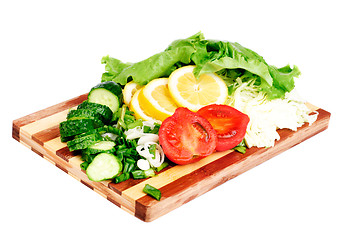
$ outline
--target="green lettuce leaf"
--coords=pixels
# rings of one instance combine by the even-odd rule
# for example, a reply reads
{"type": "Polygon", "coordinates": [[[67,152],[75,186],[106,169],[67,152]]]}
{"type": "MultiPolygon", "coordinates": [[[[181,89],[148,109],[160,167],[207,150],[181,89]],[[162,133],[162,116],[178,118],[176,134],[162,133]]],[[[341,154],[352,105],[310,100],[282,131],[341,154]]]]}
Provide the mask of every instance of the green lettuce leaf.
{"type": "Polygon", "coordinates": [[[237,82],[239,78],[242,82],[246,81],[255,80],[256,84],[266,93],[268,98],[272,99],[284,97],[285,93],[291,91],[294,87],[294,77],[298,77],[301,73],[295,65],[292,70],[289,65],[279,68],[267,64],[263,57],[251,50],[235,42],[220,41],[214,40],[206,40],[200,31],[194,35],[184,39],[179,39],[172,42],[165,50],[137,63],[124,63],[119,60],[107,56],[102,59],[102,63],[106,64],[105,68],[106,72],[102,76],[102,81],[114,81],[122,85],[132,80],[143,86],[153,79],[161,77],[167,77],[176,69],[185,65],[196,65],[194,72],[196,77],[206,73],[216,73],[223,76],[229,88],[237,82]]]}

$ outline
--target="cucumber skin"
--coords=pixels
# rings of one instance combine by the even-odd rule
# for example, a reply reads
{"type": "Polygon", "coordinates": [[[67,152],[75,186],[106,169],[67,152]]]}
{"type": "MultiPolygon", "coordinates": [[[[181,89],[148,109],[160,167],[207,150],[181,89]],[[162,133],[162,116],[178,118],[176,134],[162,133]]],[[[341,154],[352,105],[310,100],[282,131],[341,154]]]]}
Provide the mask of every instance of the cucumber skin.
{"type": "Polygon", "coordinates": [[[82,150],[87,148],[92,145],[103,140],[102,136],[98,133],[93,133],[95,134],[86,135],[82,137],[74,139],[66,143],[70,151],[82,150]]]}
{"type": "Polygon", "coordinates": [[[86,100],[87,101],[83,101],[80,105],[78,105],[77,109],[88,109],[93,111],[97,113],[102,116],[103,119],[102,119],[104,123],[109,123],[112,119],[112,115],[113,115],[112,111],[108,106],[96,103],[90,102],[86,100]]]}
{"type": "Polygon", "coordinates": [[[76,118],[86,118],[97,119],[103,121],[103,117],[97,112],[91,109],[76,109],[74,110],[70,110],[70,111],[67,115],[67,120],[70,120],[76,118]]]}
{"type": "Polygon", "coordinates": [[[92,130],[95,128],[95,123],[93,119],[76,119],[72,120],[68,120],[61,122],[59,127],[60,129],[60,135],[62,139],[64,139],[92,130]]]}
{"type": "MultiPolygon", "coordinates": [[[[88,101],[91,102],[91,95],[94,91],[95,90],[100,89],[104,89],[110,92],[117,97],[118,102],[118,106],[117,109],[115,109],[111,110],[113,114],[117,112],[120,107],[122,106],[123,102],[123,96],[122,89],[120,85],[113,81],[105,81],[107,82],[102,82],[93,87],[90,91],[88,95],[88,101]]],[[[114,118],[116,118],[115,116],[114,118]]]]}
{"type": "Polygon", "coordinates": [[[90,130],[81,134],[75,136],[74,139],[75,139],[86,136],[86,135],[90,135],[96,133],[103,134],[107,132],[108,131],[108,127],[109,126],[105,125],[102,127],[96,128],[92,130],[90,130]]]}

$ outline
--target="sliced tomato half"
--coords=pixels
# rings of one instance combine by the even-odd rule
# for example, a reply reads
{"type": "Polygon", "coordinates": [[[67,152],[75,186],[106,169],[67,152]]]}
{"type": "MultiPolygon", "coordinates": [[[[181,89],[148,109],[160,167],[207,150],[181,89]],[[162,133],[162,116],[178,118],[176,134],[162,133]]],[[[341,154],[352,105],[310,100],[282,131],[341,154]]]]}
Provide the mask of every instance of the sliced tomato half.
{"type": "Polygon", "coordinates": [[[244,138],[249,121],[249,117],[247,115],[228,105],[213,104],[204,107],[200,109],[197,113],[207,119],[216,131],[218,139],[216,149],[218,151],[224,151],[233,148],[239,144],[244,138]]]}
{"type": "Polygon", "coordinates": [[[159,130],[159,141],[165,154],[172,162],[183,165],[195,162],[214,152],[217,144],[217,136],[216,132],[208,121],[197,113],[193,112],[186,108],[181,107],[176,109],[175,113],[170,117],[167,118],[163,121],[159,130]]]}

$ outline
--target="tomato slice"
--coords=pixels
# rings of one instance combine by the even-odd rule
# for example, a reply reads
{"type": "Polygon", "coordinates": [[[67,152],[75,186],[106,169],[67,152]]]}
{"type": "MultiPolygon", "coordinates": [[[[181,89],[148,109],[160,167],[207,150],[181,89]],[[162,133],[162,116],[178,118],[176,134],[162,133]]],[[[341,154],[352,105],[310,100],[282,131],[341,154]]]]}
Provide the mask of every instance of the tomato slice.
{"type": "Polygon", "coordinates": [[[247,115],[228,105],[212,104],[199,109],[197,113],[207,119],[211,124],[215,130],[218,138],[217,142],[216,151],[223,151],[234,148],[236,146],[242,141],[245,135],[248,123],[249,123],[249,118],[247,115]]]}
{"type": "Polygon", "coordinates": [[[181,107],[176,109],[175,113],[170,117],[167,118],[163,121],[159,130],[159,141],[166,156],[173,162],[181,165],[195,162],[214,152],[217,144],[217,136],[216,132],[208,121],[197,113],[193,112],[186,108],[181,107]]]}

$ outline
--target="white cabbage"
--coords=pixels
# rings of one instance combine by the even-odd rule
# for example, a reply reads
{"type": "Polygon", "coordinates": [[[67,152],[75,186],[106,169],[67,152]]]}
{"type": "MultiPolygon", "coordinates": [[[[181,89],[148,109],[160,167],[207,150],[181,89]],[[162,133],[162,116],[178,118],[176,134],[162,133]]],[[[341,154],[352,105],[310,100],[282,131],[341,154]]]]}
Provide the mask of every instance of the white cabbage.
{"type": "Polygon", "coordinates": [[[280,137],[276,130],[286,128],[295,131],[307,121],[310,125],[317,119],[317,113],[311,114],[311,110],[306,105],[304,100],[300,98],[296,91],[293,90],[285,95],[284,99],[267,100],[264,94],[258,90],[257,86],[253,85],[253,82],[249,82],[245,83],[242,83],[235,91],[233,95],[230,99],[229,104],[240,111],[248,115],[250,119],[244,140],[248,148],[253,146],[258,147],[270,147],[274,146],[276,140],[280,140],[280,137]]]}

